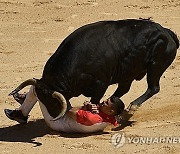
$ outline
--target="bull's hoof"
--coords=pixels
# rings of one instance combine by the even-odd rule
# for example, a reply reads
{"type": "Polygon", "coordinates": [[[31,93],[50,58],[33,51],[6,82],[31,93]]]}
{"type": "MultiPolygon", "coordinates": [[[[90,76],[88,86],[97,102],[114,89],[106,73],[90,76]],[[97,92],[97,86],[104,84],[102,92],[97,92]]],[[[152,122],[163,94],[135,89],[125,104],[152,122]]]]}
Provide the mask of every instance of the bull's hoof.
{"type": "Polygon", "coordinates": [[[139,107],[139,106],[131,103],[128,107],[127,109],[128,113],[133,115],[135,111],[137,111],[139,107]]]}

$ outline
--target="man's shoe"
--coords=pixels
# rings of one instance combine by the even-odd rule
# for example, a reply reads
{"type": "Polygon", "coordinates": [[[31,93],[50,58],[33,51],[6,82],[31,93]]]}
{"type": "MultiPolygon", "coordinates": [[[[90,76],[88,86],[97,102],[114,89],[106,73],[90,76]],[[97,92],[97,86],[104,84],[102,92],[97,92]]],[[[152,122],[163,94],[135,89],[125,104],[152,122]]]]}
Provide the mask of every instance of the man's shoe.
{"type": "Polygon", "coordinates": [[[21,124],[23,124],[27,123],[28,116],[26,117],[24,116],[20,110],[15,110],[5,109],[4,111],[6,115],[9,119],[14,120],[21,124]]]}
{"type": "Polygon", "coordinates": [[[13,98],[21,105],[22,105],[26,97],[26,93],[22,94],[16,93],[13,95],[13,98]]]}

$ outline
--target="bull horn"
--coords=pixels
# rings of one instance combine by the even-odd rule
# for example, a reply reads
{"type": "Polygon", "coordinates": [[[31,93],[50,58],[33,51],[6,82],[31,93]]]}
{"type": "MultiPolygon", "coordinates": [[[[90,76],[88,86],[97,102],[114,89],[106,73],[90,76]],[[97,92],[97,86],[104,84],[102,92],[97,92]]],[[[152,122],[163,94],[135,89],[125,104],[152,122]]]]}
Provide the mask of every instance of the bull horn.
{"type": "Polygon", "coordinates": [[[8,96],[13,95],[21,90],[25,87],[29,85],[34,85],[35,86],[37,82],[36,83],[36,79],[29,79],[27,80],[22,83],[14,90],[9,94],[10,95],[8,96]]]}
{"type": "Polygon", "coordinates": [[[55,121],[62,117],[63,115],[64,117],[64,113],[65,114],[67,109],[67,105],[66,100],[63,95],[56,91],[54,93],[53,91],[52,97],[58,99],[62,106],[62,110],[59,115],[55,118],[52,120],[55,121]]]}

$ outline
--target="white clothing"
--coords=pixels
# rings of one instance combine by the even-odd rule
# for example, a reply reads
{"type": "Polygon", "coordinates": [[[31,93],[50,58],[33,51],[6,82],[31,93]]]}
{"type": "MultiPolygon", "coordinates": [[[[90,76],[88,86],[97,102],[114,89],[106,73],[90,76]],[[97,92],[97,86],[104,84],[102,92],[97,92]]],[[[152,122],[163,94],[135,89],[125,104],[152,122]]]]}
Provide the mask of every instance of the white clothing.
{"type": "Polygon", "coordinates": [[[104,130],[104,128],[110,123],[106,122],[102,122],[89,126],[83,125],[79,123],[71,118],[66,114],[62,117],[59,119],[55,121],[53,121],[54,118],[49,114],[47,109],[43,103],[39,101],[37,97],[33,86],[31,86],[30,91],[27,93],[26,98],[22,105],[20,106],[19,110],[21,110],[24,116],[28,116],[29,113],[38,100],[39,102],[40,107],[44,118],[48,126],[54,130],[58,131],[67,132],[73,132],[86,133],[100,131],[104,130]]]}

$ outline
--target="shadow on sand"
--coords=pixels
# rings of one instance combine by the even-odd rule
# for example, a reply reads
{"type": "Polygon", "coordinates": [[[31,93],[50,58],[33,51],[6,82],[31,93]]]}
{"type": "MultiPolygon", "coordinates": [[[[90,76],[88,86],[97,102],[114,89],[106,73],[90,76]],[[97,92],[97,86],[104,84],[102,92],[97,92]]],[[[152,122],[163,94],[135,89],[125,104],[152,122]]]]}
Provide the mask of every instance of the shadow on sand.
{"type": "Polygon", "coordinates": [[[58,137],[73,138],[77,138],[86,137],[94,135],[110,134],[108,132],[104,132],[88,133],[84,134],[70,133],[66,133],[58,132],[54,131],[48,127],[43,119],[39,119],[41,120],[31,121],[30,121],[26,124],[17,124],[17,125],[0,128],[0,141],[11,142],[18,142],[31,143],[35,146],[34,147],[40,146],[43,144],[35,141],[35,138],[39,137],[43,137],[43,136],[48,134],[51,135],[57,135],[58,137]]]}
{"type": "Polygon", "coordinates": [[[120,115],[118,120],[120,125],[118,127],[111,129],[114,131],[118,131],[123,130],[125,127],[130,126],[131,127],[137,122],[135,121],[130,120],[133,115],[134,114],[130,114],[127,110],[124,110],[122,114],[120,115]]]}

